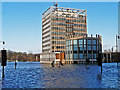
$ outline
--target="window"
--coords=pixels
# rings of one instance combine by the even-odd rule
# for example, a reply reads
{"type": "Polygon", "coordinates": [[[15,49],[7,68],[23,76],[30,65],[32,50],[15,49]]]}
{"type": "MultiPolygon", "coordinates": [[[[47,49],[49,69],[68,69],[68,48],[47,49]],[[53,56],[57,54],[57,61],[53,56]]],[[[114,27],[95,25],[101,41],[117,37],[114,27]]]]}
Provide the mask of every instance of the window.
{"type": "Polygon", "coordinates": [[[88,44],[91,44],[91,40],[88,40],[88,44]]]}
{"type": "Polygon", "coordinates": [[[88,53],[88,58],[92,58],[92,54],[90,53],[88,53]]]}
{"type": "Polygon", "coordinates": [[[70,59],[72,59],[72,54],[70,54],[70,59]]]}
{"type": "Polygon", "coordinates": [[[78,54],[73,54],[73,59],[78,59],[78,54]]]}
{"type": "Polygon", "coordinates": [[[77,40],[74,40],[73,44],[74,42],[74,45],[77,45],[77,40]]]}
{"type": "Polygon", "coordinates": [[[79,40],[79,44],[83,44],[83,40],[79,40]]]}
{"type": "Polygon", "coordinates": [[[72,50],[72,45],[71,47],[71,52],[72,50]]]}
{"type": "Polygon", "coordinates": [[[84,44],[86,44],[86,39],[84,39],[84,44]]]}
{"type": "Polygon", "coordinates": [[[83,54],[79,54],[79,59],[83,59],[83,54]]]}
{"type": "Polygon", "coordinates": [[[74,47],[73,45],[73,50],[76,51],[78,50],[78,48],[76,44],[74,47]]]}
{"type": "Polygon", "coordinates": [[[66,46],[68,46],[68,41],[66,41],[66,46]]]}
{"type": "Polygon", "coordinates": [[[86,50],[86,45],[84,45],[84,50],[86,50]]]}
{"type": "Polygon", "coordinates": [[[70,52],[70,46],[68,46],[69,50],[70,52]]]}
{"type": "Polygon", "coordinates": [[[96,46],[93,46],[93,50],[96,50],[96,46]]]}
{"type": "Polygon", "coordinates": [[[88,46],[88,50],[91,50],[91,46],[88,46]]]}
{"type": "Polygon", "coordinates": [[[69,47],[66,47],[66,51],[69,51],[68,48],[69,47]]]}
{"type": "Polygon", "coordinates": [[[71,46],[72,44],[72,39],[71,41],[71,46]]]}
{"type": "Polygon", "coordinates": [[[68,54],[68,59],[70,59],[70,54],[68,54]]]}
{"type": "Polygon", "coordinates": [[[93,53],[93,58],[96,59],[97,58],[95,53],[94,55],[93,53]]]}
{"type": "Polygon", "coordinates": [[[99,44],[99,40],[97,40],[97,44],[99,44]]]}
{"type": "Polygon", "coordinates": [[[95,46],[96,44],[96,40],[92,40],[92,42],[95,46]]]}
{"type": "Polygon", "coordinates": [[[83,50],[83,45],[79,45],[79,49],[82,50],[83,50]]]}
{"type": "Polygon", "coordinates": [[[68,42],[68,45],[70,45],[70,39],[68,42]]]}

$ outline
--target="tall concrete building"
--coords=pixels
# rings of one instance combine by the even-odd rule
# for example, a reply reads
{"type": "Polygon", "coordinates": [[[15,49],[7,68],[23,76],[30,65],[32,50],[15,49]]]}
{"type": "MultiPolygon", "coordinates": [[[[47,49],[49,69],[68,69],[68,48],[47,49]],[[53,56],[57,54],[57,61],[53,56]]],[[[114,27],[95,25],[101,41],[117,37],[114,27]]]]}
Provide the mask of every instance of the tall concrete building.
{"type": "MultiPolygon", "coordinates": [[[[118,35],[120,38],[120,0],[118,3],[118,35]]],[[[118,39],[118,50],[120,53],[120,39],[118,39]]]]}
{"type": "Polygon", "coordinates": [[[85,36],[87,33],[87,17],[86,10],[78,9],[69,8],[59,7],[55,6],[57,7],[51,7],[46,10],[42,15],[42,53],[55,52],[65,52],[66,50],[66,39],[70,37],[78,37],[85,36]]]}

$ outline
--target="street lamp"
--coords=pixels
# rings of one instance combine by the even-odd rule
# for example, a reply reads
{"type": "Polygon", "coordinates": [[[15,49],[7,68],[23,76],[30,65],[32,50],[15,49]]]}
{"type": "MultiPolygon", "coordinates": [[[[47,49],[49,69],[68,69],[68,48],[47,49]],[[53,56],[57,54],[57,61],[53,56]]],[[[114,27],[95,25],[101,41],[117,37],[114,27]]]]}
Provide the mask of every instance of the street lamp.
{"type": "Polygon", "coordinates": [[[120,39],[120,36],[116,35],[116,52],[117,64],[117,68],[118,66],[118,61],[117,50],[118,45],[117,44],[117,39],[120,39]]]}
{"type": "Polygon", "coordinates": [[[4,45],[6,43],[3,41],[0,41],[1,42],[3,42],[4,45]]]}

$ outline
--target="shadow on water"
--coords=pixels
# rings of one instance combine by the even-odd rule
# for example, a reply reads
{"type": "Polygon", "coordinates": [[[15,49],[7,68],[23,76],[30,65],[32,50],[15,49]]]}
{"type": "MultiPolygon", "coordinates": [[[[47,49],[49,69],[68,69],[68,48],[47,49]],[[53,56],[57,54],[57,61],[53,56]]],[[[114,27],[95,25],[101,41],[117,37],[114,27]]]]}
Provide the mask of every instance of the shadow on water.
{"type": "Polygon", "coordinates": [[[9,62],[7,66],[5,68],[5,76],[4,80],[2,80],[3,83],[2,88],[117,88],[119,87],[120,89],[120,68],[118,69],[116,65],[113,63],[103,63],[103,71],[102,76],[100,72],[100,67],[97,66],[99,65],[95,65],[89,64],[88,67],[89,68],[88,70],[85,66],[85,64],[66,64],[62,67],[51,67],[50,64],[41,64],[38,62],[30,63],[32,62],[18,62],[17,68],[15,70],[14,65],[14,63],[13,62],[9,62]]]}

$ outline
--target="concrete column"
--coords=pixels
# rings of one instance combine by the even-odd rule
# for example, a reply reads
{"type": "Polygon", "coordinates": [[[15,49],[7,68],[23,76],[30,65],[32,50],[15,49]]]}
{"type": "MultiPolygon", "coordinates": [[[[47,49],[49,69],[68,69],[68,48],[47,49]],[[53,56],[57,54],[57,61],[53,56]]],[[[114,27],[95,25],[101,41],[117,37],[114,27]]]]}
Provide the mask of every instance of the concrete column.
{"type": "Polygon", "coordinates": [[[108,53],[106,53],[107,61],[108,64],[108,53]]]}
{"type": "Polygon", "coordinates": [[[110,55],[110,63],[112,59],[111,58],[111,52],[110,55]]]}

